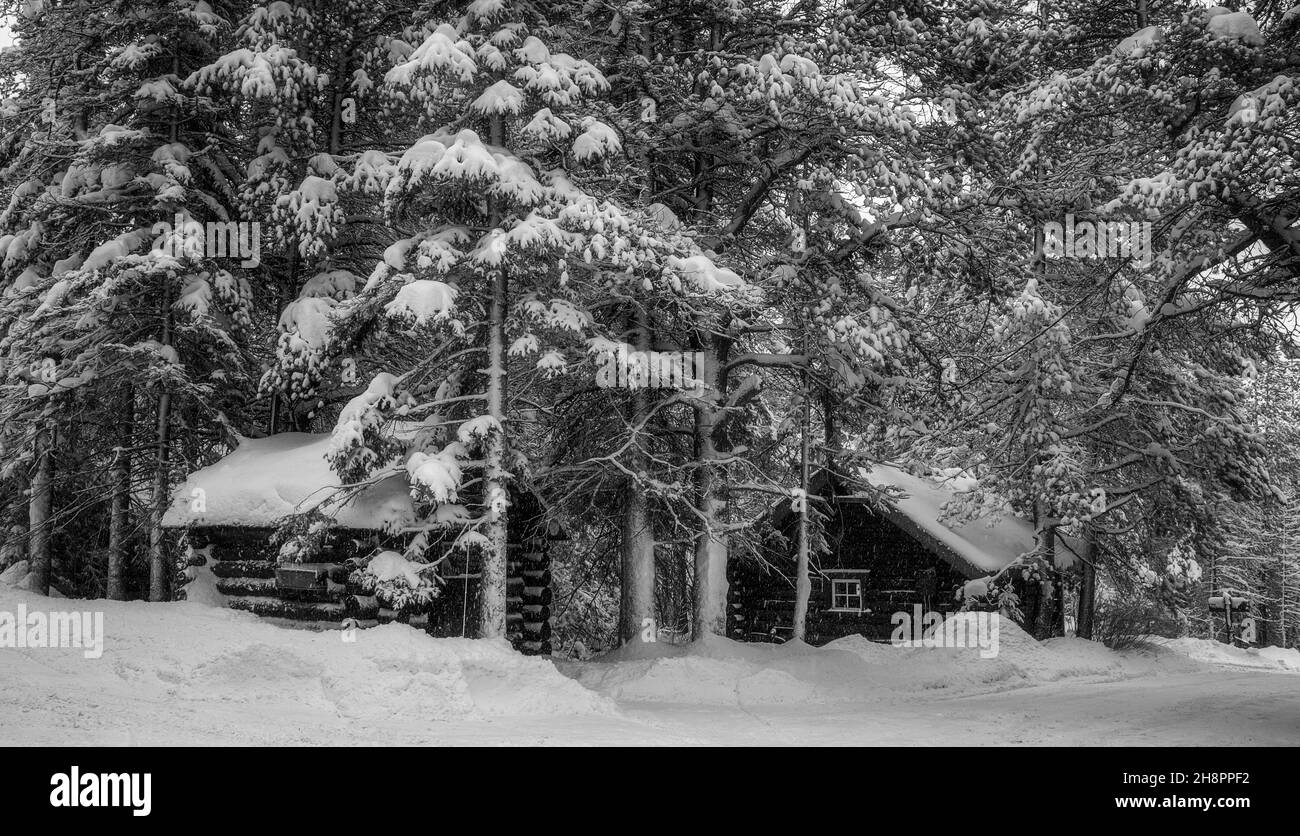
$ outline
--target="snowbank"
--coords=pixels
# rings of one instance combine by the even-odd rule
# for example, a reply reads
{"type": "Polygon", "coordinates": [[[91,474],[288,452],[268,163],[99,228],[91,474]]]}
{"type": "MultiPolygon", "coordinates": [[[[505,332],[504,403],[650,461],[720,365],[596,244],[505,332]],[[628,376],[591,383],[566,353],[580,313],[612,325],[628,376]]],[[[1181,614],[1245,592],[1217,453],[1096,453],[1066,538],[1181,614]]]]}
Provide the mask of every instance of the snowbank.
{"type": "Polygon", "coordinates": [[[625,647],[592,662],[555,662],[518,655],[503,642],[434,638],[398,624],[359,631],[347,642],[342,631],[314,632],[199,603],[55,601],[10,586],[27,577],[26,566],[0,573],[0,612],[43,611],[70,606],[103,612],[103,656],[89,660],[81,649],[0,648],[0,745],[273,744],[460,744],[871,743],[1087,743],[1099,739],[1187,743],[1269,743],[1295,739],[1295,692],[1285,671],[1300,670],[1298,651],[1241,651],[1211,642],[1181,639],[1151,651],[1116,653],[1096,643],[1070,638],[1037,643],[1005,620],[1000,626],[997,658],[982,659],[977,649],[898,648],[851,636],[818,649],[802,644],[742,644],[715,637],[686,647],[663,643],[625,647]],[[1178,720],[1188,699],[1234,708],[1178,720]]]}
{"type": "Polygon", "coordinates": [[[717,636],[686,646],[665,643],[627,646],[587,663],[561,663],[561,668],[588,687],[621,701],[746,706],[809,703],[822,704],[911,700],[921,693],[971,694],[1037,685],[1073,678],[1116,679],[1196,668],[1185,660],[1116,653],[1097,643],[1068,637],[1039,644],[1008,619],[1000,619],[998,656],[984,659],[977,648],[898,647],[851,635],[818,648],[797,642],[778,644],[739,643],[717,636]]]}
{"type": "MultiPolygon", "coordinates": [[[[518,654],[506,642],[435,638],[397,623],[355,632],[355,641],[344,641],[344,632],[291,629],[245,613],[188,602],[164,604],[94,600],[76,602],[76,608],[103,611],[104,651],[100,659],[87,659],[80,649],[0,648],[0,705],[0,745],[15,739],[25,713],[47,711],[53,703],[64,706],[66,721],[102,742],[196,743],[194,739],[179,737],[169,723],[205,726],[198,742],[327,742],[335,729],[343,742],[357,742],[352,726],[421,728],[435,722],[481,721],[504,717],[614,715],[613,703],[561,674],[550,661],[518,654]],[[190,720],[195,716],[210,718],[208,726],[190,720]],[[240,730],[234,738],[225,724],[240,730]],[[100,716],[99,706],[113,707],[100,716]]],[[[0,585],[0,611],[48,611],[62,605],[7,585],[0,585]]],[[[64,730],[65,743],[85,740],[64,730]]]]}
{"type": "Polygon", "coordinates": [[[1167,639],[1152,637],[1151,641],[1159,647],[1185,656],[1193,660],[1217,666],[1300,673],[1300,649],[1272,647],[1256,648],[1242,648],[1226,644],[1216,640],[1191,638],[1167,639]]]}
{"type": "MultiPolygon", "coordinates": [[[[0,586],[7,586],[30,592],[34,591],[35,581],[34,572],[30,571],[28,561],[23,560],[13,564],[0,573],[0,586]]],[[[67,596],[51,585],[48,597],[55,598],[63,598],[67,596]]]]}

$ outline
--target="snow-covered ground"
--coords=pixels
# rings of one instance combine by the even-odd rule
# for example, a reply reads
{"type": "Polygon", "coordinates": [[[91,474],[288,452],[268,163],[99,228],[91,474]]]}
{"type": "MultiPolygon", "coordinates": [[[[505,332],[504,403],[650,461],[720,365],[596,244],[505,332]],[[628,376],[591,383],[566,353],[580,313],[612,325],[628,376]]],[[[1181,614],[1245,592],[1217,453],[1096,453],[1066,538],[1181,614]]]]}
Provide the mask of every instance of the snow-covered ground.
{"type": "Polygon", "coordinates": [[[350,643],[339,633],[290,629],[241,613],[196,603],[154,604],[49,599],[24,591],[12,573],[0,583],[0,613],[78,608],[104,612],[103,657],[90,660],[82,650],[0,647],[0,744],[48,745],[67,744],[594,744],[1300,744],[1300,651],[1246,651],[1186,638],[1147,652],[1114,653],[1095,643],[1063,638],[1040,645],[1003,621],[998,658],[981,660],[976,650],[901,649],[849,638],[819,649],[800,645],[748,645],[717,639],[689,648],[659,645],[590,662],[553,662],[516,655],[502,642],[435,639],[398,624],[362,631],[350,643]]]}

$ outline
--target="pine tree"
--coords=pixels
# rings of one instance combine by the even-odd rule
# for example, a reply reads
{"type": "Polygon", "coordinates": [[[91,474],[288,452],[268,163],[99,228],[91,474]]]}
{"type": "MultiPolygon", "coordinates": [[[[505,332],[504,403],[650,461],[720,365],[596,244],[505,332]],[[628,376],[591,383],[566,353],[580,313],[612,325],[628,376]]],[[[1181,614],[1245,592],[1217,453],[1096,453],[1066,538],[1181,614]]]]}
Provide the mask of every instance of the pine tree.
{"type": "MultiPolygon", "coordinates": [[[[226,218],[229,187],[207,154],[212,112],[181,90],[185,73],[202,62],[227,23],[204,2],[150,6],[61,4],[40,7],[18,25],[17,62],[34,67],[40,55],[57,55],[48,74],[35,74],[5,110],[15,154],[6,171],[8,206],[0,216],[8,284],[0,321],[0,348],[6,356],[5,428],[39,428],[38,474],[44,486],[51,460],[74,454],[59,449],[59,436],[76,438],[77,466],[49,477],[83,498],[70,515],[93,505],[99,524],[115,528],[107,587],[121,595],[125,496],[146,473],[151,493],[145,510],[150,599],[163,600],[169,593],[169,564],[161,518],[170,496],[177,419],[219,420],[221,408],[238,401],[242,354],[238,337],[247,322],[248,284],[209,255],[201,217],[226,218]],[[130,452],[130,471],[111,479],[111,511],[85,483],[87,471],[130,452]],[[30,133],[23,126],[39,115],[45,126],[30,133]],[[133,425],[131,440],[122,437],[122,426],[133,425]],[[131,419],[147,409],[148,422],[131,419]]],[[[49,509],[33,508],[33,522],[47,515],[49,509]]]]}
{"type": "Polygon", "coordinates": [[[437,341],[399,374],[345,408],[335,431],[340,468],[390,466],[394,452],[380,431],[386,409],[422,420],[429,431],[400,453],[418,496],[430,506],[430,528],[438,526],[439,510],[457,505],[462,484],[476,493],[475,513],[456,537],[458,545],[482,549],[481,636],[504,635],[506,547],[510,487],[529,469],[524,447],[512,439],[520,402],[549,379],[580,363],[591,363],[592,346],[608,347],[611,343],[585,304],[611,282],[640,281],[638,273],[657,272],[669,243],[660,242],[649,222],[582,188],[582,170],[620,152],[620,136],[599,117],[599,99],[609,85],[593,64],[547,45],[561,34],[559,5],[493,2],[464,3],[459,15],[420,17],[410,32],[417,47],[396,47],[399,57],[384,79],[393,107],[419,107],[428,132],[382,169],[384,210],[392,225],[415,233],[391,245],[359,294],[337,312],[339,345],[365,339],[437,341]],[[465,478],[472,461],[475,478],[465,478]]]}
{"type": "Polygon", "coordinates": [[[218,149],[228,167],[244,170],[236,179],[241,217],[260,219],[264,253],[259,269],[259,287],[278,313],[273,359],[259,386],[271,403],[268,429],[305,429],[328,402],[343,399],[352,382],[338,380],[339,358],[326,356],[331,311],[360,287],[363,275],[394,238],[380,218],[376,167],[386,166],[385,150],[412,120],[381,108],[380,84],[401,30],[402,9],[389,4],[343,0],[310,4],[266,3],[251,7],[240,24],[235,47],[192,74],[187,83],[227,107],[232,115],[218,149]]]}

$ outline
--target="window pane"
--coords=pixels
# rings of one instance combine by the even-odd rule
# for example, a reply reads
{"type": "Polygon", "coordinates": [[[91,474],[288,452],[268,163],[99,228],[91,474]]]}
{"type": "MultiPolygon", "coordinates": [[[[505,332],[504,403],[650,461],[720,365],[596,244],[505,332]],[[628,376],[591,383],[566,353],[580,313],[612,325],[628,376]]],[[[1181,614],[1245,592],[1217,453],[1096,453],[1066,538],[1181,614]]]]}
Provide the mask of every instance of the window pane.
{"type": "Polygon", "coordinates": [[[832,579],[832,608],[837,609],[862,611],[861,581],[856,579],[832,579]]]}

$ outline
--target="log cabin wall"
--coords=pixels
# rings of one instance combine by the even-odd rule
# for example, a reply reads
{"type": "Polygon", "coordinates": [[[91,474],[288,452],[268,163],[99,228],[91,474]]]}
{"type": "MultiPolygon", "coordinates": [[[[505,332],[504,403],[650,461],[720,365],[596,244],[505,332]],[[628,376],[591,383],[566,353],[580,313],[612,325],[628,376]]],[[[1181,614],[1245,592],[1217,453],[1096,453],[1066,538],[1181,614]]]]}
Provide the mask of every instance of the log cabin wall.
{"type": "Polygon", "coordinates": [[[517,493],[512,496],[512,513],[508,521],[507,606],[507,636],[517,650],[527,655],[549,655],[552,651],[551,641],[553,621],[551,613],[552,591],[550,564],[550,541],[564,537],[559,527],[549,520],[537,498],[532,493],[517,493]]]}
{"type": "MultiPolygon", "coordinates": [[[[834,503],[823,533],[830,552],[811,555],[812,592],[808,610],[806,642],[817,646],[845,636],[859,634],[876,641],[887,641],[894,630],[890,617],[897,611],[913,612],[914,605],[920,604],[924,611],[952,612],[958,608],[955,592],[968,579],[949,563],[861,501],[841,498],[834,503]],[[841,611],[832,607],[833,580],[859,581],[862,596],[861,611],[841,611]]],[[[728,636],[736,640],[780,642],[790,638],[794,613],[794,518],[780,528],[788,542],[773,538],[765,552],[766,567],[755,561],[733,561],[728,570],[728,636]]]]}
{"type": "Polygon", "coordinates": [[[284,590],[277,584],[278,550],[271,541],[276,529],[267,527],[218,526],[189,528],[185,534],[192,552],[191,565],[208,565],[215,579],[217,591],[227,596],[227,606],[266,617],[287,619],[298,622],[337,626],[347,618],[382,621],[397,620],[401,613],[382,612],[377,602],[351,579],[352,560],[372,553],[376,547],[389,546],[373,531],[339,529],[333,532],[317,560],[302,566],[323,568],[326,576],[325,588],[320,590],[284,590]]]}
{"type": "MultiPolygon", "coordinates": [[[[403,550],[405,541],[370,530],[335,529],[315,561],[298,565],[322,570],[326,581],[321,589],[291,590],[277,585],[278,549],[271,542],[276,529],[265,527],[192,527],[185,532],[192,555],[184,565],[209,566],[217,588],[231,608],[320,628],[338,628],[349,618],[367,626],[373,623],[399,622],[422,628],[435,637],[473,637],[478,623],[480,566],[477,554],[455,551],[439,569],[444,582],[441,594],[428,607],[396,611],[382,606],[371,590],[359,583],[354,571],[378,549],[403,550]]],[[[550,541],[563,535],[538,515],[541,506],[529,497],[516,497],[508,535],[508,567],[507,638],[526,656],[551,653],[551,596],[550,541]]],[[[189,579],[177,578],[177,589],[189,579]]]]}

